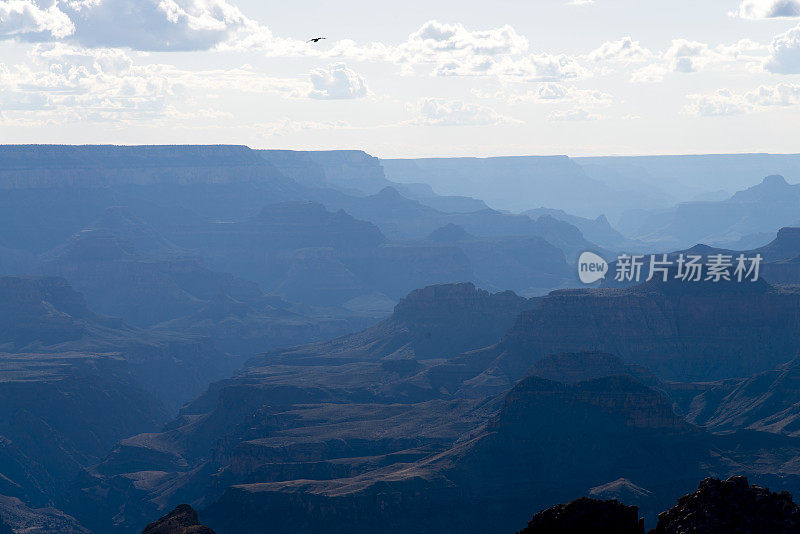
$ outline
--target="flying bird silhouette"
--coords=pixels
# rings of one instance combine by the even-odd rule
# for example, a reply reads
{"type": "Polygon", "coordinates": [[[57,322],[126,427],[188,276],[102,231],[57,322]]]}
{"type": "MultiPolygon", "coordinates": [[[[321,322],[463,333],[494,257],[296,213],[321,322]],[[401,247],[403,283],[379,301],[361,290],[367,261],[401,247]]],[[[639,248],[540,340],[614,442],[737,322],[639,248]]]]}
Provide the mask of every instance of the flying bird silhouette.
{"type": "Polygon", "coordinates": [[[306,42],[311,42],[316,43],[327,38],[323,37],[317,37],[315,38],[310,39],[306,42]]]}

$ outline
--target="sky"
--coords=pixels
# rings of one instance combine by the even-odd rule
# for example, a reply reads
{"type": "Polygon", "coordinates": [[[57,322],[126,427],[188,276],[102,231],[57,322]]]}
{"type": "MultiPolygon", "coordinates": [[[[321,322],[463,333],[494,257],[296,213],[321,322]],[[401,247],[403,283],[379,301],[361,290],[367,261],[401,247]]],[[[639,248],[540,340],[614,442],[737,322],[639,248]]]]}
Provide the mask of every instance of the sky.
{"type": "Polygon", "coordinates": [[[361,149],[380,157],[469,156],[563,154],[571,156],[764,152],[800,153],[800,0],[482,0],[380,3],[357,0],[282,2],[251,0],[0,0],[0,143],[135,144],[244,144],[252,147],[308,150],[361,149]],[[311,37],[326,37],[317,43],[307,42],[311,37]]]}

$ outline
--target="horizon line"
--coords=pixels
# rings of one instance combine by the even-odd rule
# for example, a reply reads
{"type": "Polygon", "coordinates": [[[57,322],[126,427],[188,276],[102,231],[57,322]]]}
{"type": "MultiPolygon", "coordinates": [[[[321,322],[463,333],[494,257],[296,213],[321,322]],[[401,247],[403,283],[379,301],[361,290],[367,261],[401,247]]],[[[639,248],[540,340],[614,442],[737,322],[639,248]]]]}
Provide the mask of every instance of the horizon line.
{"type": "Polygon", "coordinates": [[[97,147],[138,148],[201,147],[230,147],[245,148],[256,151],[322,152],[361,152],[381,160],[457,159],[489,159],[512,158],[553,158],[564,157],[572,159],[607,158],[685,157],[746,156],[800,156],[800,152],[708,152],[686,153],[645,153],[623,154],[616,153],[581,155],[572,155],[565,153],[524,154],[486,155],[440,155],[385,157],[378,156],[362,148],[327,148],[313,149],[291,148],[263,148],[237,143],[180,143],[161,144],[86,143],[74,144],[66,143],[0,143],[0,149],[15,147],[72,147],[76,148],[97,147]]]}

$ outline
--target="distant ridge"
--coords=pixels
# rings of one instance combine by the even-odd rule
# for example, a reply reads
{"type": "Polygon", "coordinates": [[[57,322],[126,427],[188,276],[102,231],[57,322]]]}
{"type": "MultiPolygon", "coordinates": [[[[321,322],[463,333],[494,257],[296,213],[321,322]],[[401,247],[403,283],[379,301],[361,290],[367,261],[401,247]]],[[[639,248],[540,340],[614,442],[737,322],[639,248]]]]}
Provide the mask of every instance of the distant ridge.
{"type": "Polygon", "coordinates": [[[58,187],[100,187],[109,185],[132,184],[140,185],[157,184],[225,183],[271,181],[284,187],[294,187],[294,183],[248,147],[233,145],[160,145],[138,146],[94,145],[1,145],[0,150],[0,189],[20,189],[58,187]]]}

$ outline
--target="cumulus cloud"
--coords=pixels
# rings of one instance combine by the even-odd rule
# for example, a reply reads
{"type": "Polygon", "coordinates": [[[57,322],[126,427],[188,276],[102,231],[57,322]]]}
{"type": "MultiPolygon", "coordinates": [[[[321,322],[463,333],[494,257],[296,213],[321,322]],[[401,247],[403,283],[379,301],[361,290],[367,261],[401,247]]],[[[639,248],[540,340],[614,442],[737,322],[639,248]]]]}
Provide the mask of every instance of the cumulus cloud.
{"type": "Polygon", "coordinates": [[[456,100],[448,100],[436,98],[425,98],[411,108],[418,113],[412,124],[431,126],[470,126],[495,125],[520,121],[501,115],[490,107],[456,100]]]}
{"type": "Polygon", "coordinates": [[[379,42],[361,46],[352,41],[343,41],[336,43],[328,50],[310,53],[329,58],[387,61],[401,66],[404,73],[412,73],[415,67],[429,65],[433,76],[492,76],[507,79],[531,81],[574,79],[590,75],[589,71],[580,65],[576,58],[565,55],[556,55],[544,53],[530,53],[528,40],[509,25],[482,30],[470,30],[460,24],[448,24],[433,20],[425,23],[409,36],[407,40],[396,45],[386,45],[379,42]]]}
{"type": "Polygon", "coordinates": [[[670,68],[673,72],[696,72],[705,66],[715,58],[715,54],[707,44],[695,41],[691,41],[684,39],[674,39],[663,55],[669,64],[670,68]]]}
{"type": "Polygon", "coordinates": [[[481,98],[490,99],[504,100],[511,104],[516,104],[525,102],[556,103],[574,102],[583,106],[609,106],[613,101],[612,95],[598,90],[586,89],[580,89],[574,86],[555,82],[545,82],[539,84],[537,88],[523,92],[498,91],[493,93],[474,90],[473,94],[481,98]]]}
{"type": "Polygon", "coordinates": [[[506,57],[496,59],[476,57],[460,62],[454,61],[440,64],[431,73],[437,76],[494,76],[510,81],[523,81],[527,82],[568,80],[581,78],[589,76],[590,72],[579,64],[576,59],[565,55],[533,54],[528,56],[516,58],[506,57]]]}
{"type": "Polygon", "coordinates": [[[588,121],[599,120],[603,118],[603,116],[583,108],[574,108],[576,109],[560,110],[555,110],[549,114],[549,119],[553,121],[588,121]]]}
{"type": "Polygon", "coordinates": [[[696,116],[721,116],[741,114],[749,111],[750,107],[743,96],[735,94],[727,89],[721,89],[711,94],[703,95],[689,95],[690,103],[685,106],[683,110],[684,114],[696,116]]]}
{"type": "Polygon", "coordinates": [[[776,73],[790,74],[795,73],[800,73],[800,26],[797,26],[775,37],[770,46],[770,52],[769,57],[765,65],[766,70],[776,73]]]}
{"type": "Polygon", "coordinates": [[[185,88],[181,83],[173,81],[153,67],[134,67],[130,56],[118,50],[82,50],[60,44],[39,45],[32,53],[33,63],[0,68],[0,86],[2,93],[0,99],[3,109],[79,113],[85,116],[99,117],[108,112],[117,116],[121,113],[150,113],[163,111],[171,99],[176,99],[184,94],[185,88]]]}
{"type": "Polygon", "coordinates": [[[659,82],[670,72],[683,73],[699,72],[714,66],[738,64],[752,70],[759,70],[769,48],[746,38],[732,44],[713,47],[706,43],[680,38],[672,40],[666,49],[656,52],[651,52],[629,36],[619,40],[607,42],[583,57],[589,66],[603,73],[627,67],[635,67],[631,75],[631,82],[659,82]]]}
{"type": "Polygon", "coordinates": [[[102,48],[122,47],[142,51],[241,50],[259,51],[269,56],[303,56],[339,60],[384,61],[399,65],[404,73],[411,73],[416,66],[429,65],[433,76],[488,76],[529,81],[574,79],[590,75],[577,59],[563,54],[530,53],[528,40],[509,25],[494,28],[471,30],[460,24],[448,24],[433,20],[425,23],[399,44],[372,43],[362,44],[347,40],[312,47],[303,41],[275,37],[267,27],[247,17],[229,0],[57,0],[46,10],[39,8],[34,0],[10,0],[0,6],[14,16],[0,17],[0,37],[38,36],[41,40],[66,38],[85,47],[102,48]]]}
{"type": "Polygon", "coordinates": [[[268,28],[247,17],[234,5],[227,0],[3,0],[0,4],[0,39],[14,38],[32,41],[50,41],[67,39],[86,47],[106,48],[121,47],[145,51],[179,51],[206,50],[214,48],[250,48],[285,54],[308,48],[300,41],[274,38],[268,28]]]}
{"type": "Polygon", "coordinates": [[[690,102],[684,107],[683,112],[688,115],[701,116],[723,116],[757,112],[779,107],[793,107],[800,106],[800,84],[781,83],[773,86],[762,85],[755,89],[745,93],[735,93],[727,89],[722,89],[710,94],[698,94],[688,96],[690,102]]]}
{"type": "Polygon", "coordinates": [[[583,89],[556,83],[547,83],[540,85],[536,92],[536,99],[542,101],[568,101],[577,102],[583,105],[606,105],[611,103],[613,98],[610,94],[597,90],[583,89]]]}
{"type": "Polygon", "coordinates": [[[17,38],[34,41],[38,41],[64,38],[74,33],[75,28],[69,17],[55,3],[46,8],[42,8],[33,0],[4,0],[0,5],[0,40],[5,39],[17,38]]]}
{"type": "Polygon", "coordinates": [[[258,32],[258,24],[244,16],[238,8],[225,0],[73,0],[66,2],[64,9],[76,26],[75,37],[83,46],[98,47],[127,47],[137,50],[207,50],[232,39],[239,33],[258,32]]]}
{"type": "Polygon", "coordinates": [[[651,51],[641,46],[639,42],[634,40],[628,36],[616,41],[610,41],[606,42],[586,56],[589,61],[596,63],[603,62],[616,61],[626,63],[632,63],[650,60],[654,56],[651,51]]]}
{"type": "Polygon", "coordinates": [[[370,93],[363,77],[342,63],[334,63],[325,68],[318,68],[310,72],[310,78],[313,87],[307,96],[319,99],[352,99],[366,97],[370,93]]]}
{"type": "Polygon", "coordinates": [[[38,44],[29,55],[29,62],[11,66],[0,64],[0,109],[30,116],[63,122],[69,120],[108,121],[159,120],[168,117],[198,118],[220,116],[219,110],[197,109],[195,97],[218,91],[222,89],[263,93],[270,92],[290,96],[308,92],[312,84],[299,80],[273,78],[247,68],[240,68],[223,70],[189,71],[162,64],[137,65],[129,53],[119,49],[87,49],[61,43],[38,44]]]}
{"type": "Polygon", "coordinates": [[[736,16],[747,19],[759,19],[800,17],[800,0],[742,0],[737,10],[731,13],[732,16],[736,16]]]}
{"type": "Polygon", "coordinates": [[[516,32],[513,27],[507,25],[494,29],[470,31],[460,24],[446,24],[433,20],[425,23],[416,31],[410,35],[407,41],[398,47],[401,56],[413,61],[428,59],[438,61],[450,59],[454,60],[479,56],[496,56],[520,54],[525,52],[529,46],[527,39],[516,32]]]}
{"type": "Polygon", "coordinates": [[[631,82],[660,82],[668,73],[691,73],[700,72],[715,67],[728,67],[735,65],[753,70],[760,70],[768,50],[765,46],[748,39],[741,40],[731,45],[719,45],[713,48],[706,43],[679,38],[672,40],[669,47],[658,54],[654,61],[634,71],[631,76],[631,82]]]}
{"type": "Polygon", "coordinates": [[[636,70],[631,74],[630,81],[636,83],[654,83],[662,81],[669,70],[666,65],[659,63],[654,63],[636,70]]]}

